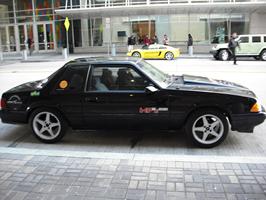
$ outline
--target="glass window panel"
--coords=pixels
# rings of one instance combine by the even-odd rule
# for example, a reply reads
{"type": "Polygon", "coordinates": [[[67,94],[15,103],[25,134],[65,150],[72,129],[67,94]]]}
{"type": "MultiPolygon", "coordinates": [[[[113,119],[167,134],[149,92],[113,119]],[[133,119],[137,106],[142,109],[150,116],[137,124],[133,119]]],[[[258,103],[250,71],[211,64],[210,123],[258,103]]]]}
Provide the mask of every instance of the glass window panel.
{"type": "Polygon", "coordinates": [[[16,42],[15,37],[14,26],[9,26],[9,39],[10,47],[10,51],[16,51],[16,42]]]}
{"type": "Polygon", "coordinates": [[[54,49],[54,44],[53,29],[53,25],[51,24],[47,24],[45,25],[46,27],[46,35],[47,45],[47,49],[54,49]]]}
{"type": "Polygon", "coordinates": [[[231,14],[230,18],[231,24],[231,33],[237,32],[235,33],[239,34],[249,34],[249,16],[244,14],[240,14],[234,13],[236,14],[231,14]]]}
{"type": "Polygon", "coordinates": [[[2,26],[4,27],[0,27],[0,38],[1,42],[0,40],[1,50],[4,52],[8,51],[7,41],[6,26],[2,26]]]}
{"type": "Polygon", "coordinates": [[[242,36],[244,37],[240,37],[241,43],[249,43],[249,37],[246,37],[242,36]]]}
{"type": "Polygon", "coordinates": [[[261,41],[261,37],[259,36],[256,36],[252,37],[252,42],[255,43],[260,43],[261,41]]]}
{"type": "MultiPolygon", "coordinates": [[[[208,21],[209,15],[203,14],[190,14],[189,17],[189,33],[192,35],[194,43],[206,44],[209,43],[209,30],[208,21]]],[[[222,28],[220,28],[218,34],[220,35],[222,41],[220,42],[224,42],[224,40],[222,40],[225,36],[225,30],[222,28]]],[[[188,35],[186,35],[186,42],[188,39],[188,35]]]]}
{"type": "Polygon", "coordinates": [[[19,30],[19,35],[20,49],[23,50],[26,48],[25,45],[26,41],[25,30],[25,26],[24,25],[20,25],[18,26],[19,30]]]}
{"type": "Polygon", "coordinates": [[[82,40],[81,25],[81,20],[73,20],[74,34],[74,43],[75,47],[81,47],[82,45],[82,40]]]}
{"type": "Polygon", "coordinates": [[[210,17],[210,33],[211,43],[227,43],[228,41],[228,15],[226,14],[211,14],[210,17]]]}

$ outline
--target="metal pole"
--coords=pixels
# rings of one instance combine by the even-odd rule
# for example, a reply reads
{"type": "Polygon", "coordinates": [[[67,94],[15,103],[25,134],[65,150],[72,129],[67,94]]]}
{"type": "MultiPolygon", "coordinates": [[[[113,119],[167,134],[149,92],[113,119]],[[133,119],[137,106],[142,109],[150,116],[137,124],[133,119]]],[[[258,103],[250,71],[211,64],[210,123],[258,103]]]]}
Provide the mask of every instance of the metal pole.
{"type": "Polygon", "coordinates": [[[68,31],[66,29],[66,33],[67,43],[67,54],[69,54],[69,42],[68,31]]]}

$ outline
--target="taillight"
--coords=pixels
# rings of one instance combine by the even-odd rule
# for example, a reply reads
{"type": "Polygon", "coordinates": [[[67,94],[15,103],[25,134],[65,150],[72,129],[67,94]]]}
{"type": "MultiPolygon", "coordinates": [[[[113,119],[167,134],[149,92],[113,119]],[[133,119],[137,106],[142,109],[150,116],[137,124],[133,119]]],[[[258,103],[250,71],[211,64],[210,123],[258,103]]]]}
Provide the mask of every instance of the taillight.
{"type": "Polygon", "coordinates": [[[4,109],[6,106],[6,100],[5,99],[1,99],[0,102],[0,109],[4,109]]]}

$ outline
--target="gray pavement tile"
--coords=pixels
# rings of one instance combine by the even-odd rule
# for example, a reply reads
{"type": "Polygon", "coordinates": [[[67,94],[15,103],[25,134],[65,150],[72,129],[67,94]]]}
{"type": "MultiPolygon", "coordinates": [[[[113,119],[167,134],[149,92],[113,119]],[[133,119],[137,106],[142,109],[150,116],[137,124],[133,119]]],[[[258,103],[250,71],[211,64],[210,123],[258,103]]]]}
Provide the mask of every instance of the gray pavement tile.
{"type": "Polygon", "coordinates": [[[244,193],[244,192],[240,184],[223,184],[224,190],[226,193],[244,193]]]}
{"type": "Polygon", "coordinates": [[[126,200],[144,200],[146,195],[146,192],[148,191],[144,190],[130,189],[128,189],[126,196],[126,200]]]}

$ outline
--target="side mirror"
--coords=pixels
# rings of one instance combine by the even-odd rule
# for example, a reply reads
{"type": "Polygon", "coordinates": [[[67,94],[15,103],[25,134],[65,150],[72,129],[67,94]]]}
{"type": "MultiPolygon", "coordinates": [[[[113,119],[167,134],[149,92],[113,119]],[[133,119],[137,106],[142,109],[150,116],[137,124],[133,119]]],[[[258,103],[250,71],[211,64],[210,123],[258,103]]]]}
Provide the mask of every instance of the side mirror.
{"type": "Polygon", "coordinates": [[[158,91],[158,89],[153,86],[148,86],[145,88],[145,92],[148,94],[154,93],[158,91]]]}

